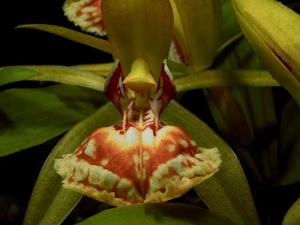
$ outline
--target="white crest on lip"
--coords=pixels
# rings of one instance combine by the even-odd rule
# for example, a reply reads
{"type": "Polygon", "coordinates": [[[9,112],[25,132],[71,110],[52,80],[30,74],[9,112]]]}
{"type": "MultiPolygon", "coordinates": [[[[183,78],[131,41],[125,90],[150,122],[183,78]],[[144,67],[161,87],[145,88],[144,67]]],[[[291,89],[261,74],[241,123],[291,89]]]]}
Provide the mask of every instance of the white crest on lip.
{"type": "Polygon", "coordinates": [[[190,142],[193,147],[196,147],[197,145],[197,143],[193,140],[190,141],[190,142]]]}
{"type": "Polygon", "coordinates": [[[136,147],[138,147],[140,139],[139,130],[134,127],[130,127],[123,133],[125,134],[120,134],[119,132],[115,132],[115,129],[112,127],[110,127],[111,131],[109,134],[108,141],[114,143],[115,147],[116,145],[118,149],[126,150],[126,149],[128,150],[135,146],[136,147]]]}
{"type": "Polygon", "coordinates": [[[102,168],[97,166],[92,165],[89,166],[90,171],[88,179],[89,177],[89,182],[92,184],[98,185],[102,188],[108,190],[106,189],[111,189],[120,179],[121,178],[108,170],[102,168]]]}
{"type": "Polygon", "coordinates": [[[174,144],[171,144],[167,145],[167,148],[169,152],[174,152],[176,150],[176,146],[174,144]]]}
{"type": "Polygon", "coordinates": [[[143,144],[150,146],[153,146],[154,144],[154,137],[153,130],[150,128],[146,128],[142,133],[142,140],[143,144]]]}
{"type": "Polygon", "coordinates": [[[96,148],[97,150],[96,145],[96,144],[94,140],[93,139],[89,140],[89,141],[84,152],[85,154],[91,157],[94,157],[95,156],[96,148]]]}
{"type": "Polygon", "coordinates": [[[180,138],[179,143],[183,148],[188,148],[189,146],[187,141],[183,139],[181,139],[180,138]]]}
{"type": "Polygon", "coordinates": [[[108,159],[104,159],[100,161],[100,165],[102,166],[106,166],[109,162],[109,160],[108,159]]]}

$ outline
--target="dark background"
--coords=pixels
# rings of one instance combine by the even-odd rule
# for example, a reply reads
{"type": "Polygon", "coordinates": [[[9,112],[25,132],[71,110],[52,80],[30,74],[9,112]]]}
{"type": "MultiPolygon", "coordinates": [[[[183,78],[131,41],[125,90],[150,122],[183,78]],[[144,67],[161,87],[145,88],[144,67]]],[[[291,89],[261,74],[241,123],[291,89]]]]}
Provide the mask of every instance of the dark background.
{"type": "MultiPolygon", "coordinates": [[[[17,65],[44,65],[42,64],[67,65],[97,63],[111,61],[111,56],[100,51],[80,44],[75,43],[54,35],[39,31],[28,29],[15,29],[16,26],[21,24],[40,23],[56,24],[74,29],[79,31],[63,14],[62,7],[64,0],[6,0],[1,2],[0,10],[0,66],[17,65]]],[[[0,158],[0,225],[18,225],[22,223],[23,216],[32,190],[39,171],[43,163],[50,151],[60,138],[59,137],[44,144],[6,157],[0,158]]],[[[40,84],[27,82],[18,82],[17,87],[35,87],[40,84]]],[[[93,210],[88,210],[89,215],[93,210]]],[[[12,87],[16,86],[13,83],[12,87]]]]}
{"type": "Polygon", "coordinates": [[[60,25],[79,30],[81,30],[73,26],[73,23],[69,22],[63,14],[62,8],[63,0],[25,0],[27,1],[17,0],[12,1],[1,1],[1,12],[0,16],[1,28],[1,40],[0,44],[1,54],[1,58],[0,62],[1,66],[7,65],[40,64],[59,64],[66,65],[90,63],[98,63],[102,61],[110,59],[109,55],[103,53],[97,50],[64,39],[44,32],[27,29],[15,29],[16,26],[21,24],[40,23],[44,23],[60,25]]]}
{"type": "MultiPolygon", "coordinates": [[[[0,39],[0,66],[15,65],[30,65],[49,64],[68,65],[105,62],[111,60],[111,56],[86,46],[78,44],[44,32],[27,29],[15,29],[16,25],[34,23],[42,23],[55,24],[79,30],[70,22],[64,17],[62,9],[63,0],[7,0],[1,2],[0,25],[1,32],[0,39]]],[[[44,144],[10,156],[0,158],[0,225],[16,225],[20,224],[36,178],[43,162],[52,148],[60,138],[59,137],[44,144]]],[[[275,195],[278,199],[277,203],[279,208],[281,203],[284,209],[278,212],[276,206],[273,213],[279,213],[278,217],[281,218],[282,214],[295,199],[299,189],[299,185],[286,190],[281,188],[269,189],[266,187],[254,194],[259,208],[272,207],[268,204],[264,205],[268,199],[273,200],[275,195]]],[[[300,7],[296,0],[284,1],[290,4],[299,11],[300,7]]],[[[30,83],[23,83],[24,88],[33,84],[30,83]]],[[[198,93],[193,93],[193,96],[198,95],[204,97],[198,93]]],[[[189,106],[189,101],[186,101],[185,106],[189,106]]]]}

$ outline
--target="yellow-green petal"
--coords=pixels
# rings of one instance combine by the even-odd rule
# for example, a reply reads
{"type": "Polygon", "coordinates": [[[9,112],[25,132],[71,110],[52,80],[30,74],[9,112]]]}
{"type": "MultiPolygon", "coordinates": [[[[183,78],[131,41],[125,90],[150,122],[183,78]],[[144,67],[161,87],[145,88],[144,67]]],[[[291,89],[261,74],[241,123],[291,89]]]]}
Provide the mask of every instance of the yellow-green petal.
{"type": "Polygon", "coordinates": [[[160,71],[162,66],[163,60],[167,58],[170,45],[173,23],[173,19],[171,6],[168,0],[149,0],[145,1],[137,0],[102,0],[102,6],[104,21],[108,36],[111,43],[114,57],[120,60],[123,70],[125,76],[127,76],[130,70],[131,66],[135,59],[140,58],[146,61],[156,81],[160,75],[160,71]]]}
{"type": "Polygon", "coordinates": [[[220,33],[221,11],[221,6],[220,1],[216,0],[171,0],[173,10],[175,31],[174,32],[176,40],[180,46],[186,62],[192,70],[192,71],[197,72],[210,66],[217,53],[217,49],[220,44],[220,33]]]}
{"type": "Polygon", "coordinates": [[[279,2],[274,0],[254,0],[250,1],[246,0],[232,0],[233,6],[243,31],[254,49],[271,72],[275,79],[285,87],[297,101],[300,105],[300,53],[300,15],[299,15],[279,2]]]}

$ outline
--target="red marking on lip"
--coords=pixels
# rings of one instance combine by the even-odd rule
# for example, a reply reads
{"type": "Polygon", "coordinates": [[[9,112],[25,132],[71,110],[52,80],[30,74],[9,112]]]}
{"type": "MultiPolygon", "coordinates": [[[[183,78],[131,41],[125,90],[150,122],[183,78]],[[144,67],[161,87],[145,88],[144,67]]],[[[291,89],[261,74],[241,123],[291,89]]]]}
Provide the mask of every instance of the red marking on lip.
{"type": "Polygon", "coordinates": [[[113,71],[108,77],[106,81],[105,88],[105,93],[106,95],[120,112],[122,113],[123,107],[122,109],[122,104],[121,100],[124,99],[128,99],[127,95],[127,91],[125,85],[124,87],[122,83],[123,75],[123,71],[120,63],[118,63],[113,71]]]}

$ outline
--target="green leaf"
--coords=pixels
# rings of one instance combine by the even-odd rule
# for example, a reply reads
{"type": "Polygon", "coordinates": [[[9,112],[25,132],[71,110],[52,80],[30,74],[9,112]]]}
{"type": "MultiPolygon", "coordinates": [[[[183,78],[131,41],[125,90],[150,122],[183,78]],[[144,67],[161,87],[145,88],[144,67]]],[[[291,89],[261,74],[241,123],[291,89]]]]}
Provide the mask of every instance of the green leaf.
{"type": "Polygon", "coordinates": [[[99,76],[104,77],[108,76],[114,66],[114,63],[103,63],[99,64],[84,64],[71,66],[71,68],[77,69],[85,71],[91,72],[99,76]]]}
{"type": "Polygon", "coordinates": [[[33,70],[29,69],[22,67],[3,67],[5,68],[0,68],[0,86],[19,81],[26,80],[27,80],[32,77],[39,75],[40,74],[36,71],[31,71],[33,70]]]}
{"type": "MultiPolygon", "coordinates": [[[[267,88],[258,90],[257,88],[247,88],[243,90],[240,90],[248,96],[240,96],[239,102],[244,105],[248,101],[249,101],[247,110],[243,105],[244,111],[248,111],[249,116],[253,119],[253,124],[256,129],[260,129],[270,125],[276,123],[273,100],[272,96],[271,89],[267,88]]],[[[220,66],[222,68],[241,68],[255,70],[259,70],[264,69],[264,67],[259,59],[251,48],[247,40],[243,38],[232,48],[231,52],[224,56],[224,58],[220,66]]],[[[273,78],[272,80],[277,83],[273,78]]]]}
{"type": "Polygon", "coordinates": [[[241,32],[240,27],[234,13],[230,0],[222,0],[222,14],[221,27],[222,29],[221,34],[222,42],[225,42],[241,32]]]}
{"type": "Polygon", "coordinates": [[[176,87],[177,91],[185,91],[198,89],[203,88],[229,86],[279,86],[276,80],[274,80],[270,74],[266,71],[260,70],[262,71],[248,70],[207,70],[199,73],[198,74],[194,74],[187,76],[181,78],[175,79],[176,87]]]}
{"type": "Polygon", "coordinates": [[[233,225],[231,222],[213,214],[207,210],[201,209],[203,208],[188,205],[178,204],[162,203],[164,204],[145,204],[114,208],[112,209],[106,210],[79,223],[77,225],[121,225],[166,225],[233,225]]]}
{"type": "Polygon", "coordinates": [[[79,112],[86,116],[90,115],[91,114],[97,110],[97,108],[107,102],[107,98],[103,93],[85,88],[73,86],[59,84],[57,85],[52,85],[47,87],[43,89],[57,96],[61,102],[62,101],[68,108],[75,110],[73,111],[79,112]]]}
{"type": "Polygon", "coordinates": [[[23,25],[20,25],[15,28],[26,28],[39,30],[54,34],[70,40],[79,43],[83,44],[102,51],[109,53],[111,53],[111,47],[108,41],[80,32],[67,28],[61,26],[45,24],[27,24],[23,25]]]}
{"type": "MultiPolygon", "coordinates": [[[[47,209],[43,208],[39,208],[35,213],[35,218],[29,218],[27,221],[25,216],[25,219],[23,225],[30,224],[36,224],[31,222],[39,216],[43,216],[37,224],[40,225],[60,225],[71,212],[81,199],[82,195],[76,192],[75,192],[61,188],[59,189],[49,182],[44,182],[49,186],[55,189],[51,192],[43,193],[43,195],[50,195],[43,198],[44,204],[49,204],[47,209]],[[55,194],[51,195],[54,190],[56,190],[55,194]]],[[[59,183],[60,187],[63,184],[59,183]]],[[[48,173],[43,173],[46,174],[48,173]]],[[[29,215],[31,214],[26,214],[29,215]]]]}
{"type": "MultiPolygon", "coordinates": [[[[217,125],[222,134],[231,144],[235,146],[234,150],[243,162],[247,163],[253,174],[260,182],[264,178],[268,180],[275,180],[277,173],[277,150],[275,137],[270,131],[276,124],[276,118],[272,92],[271,87],[253,87],[226,88],[211,88],[206,92],[209,99],[209,104],[212,114],[217,125]],[[263,144],[257,145],[255,140],[264,140],[263,144]],[[265,163],[263,164],[256,160],[255,157],[264,158],[261,162],[265,163]],[[266,133],[270,134],[268,139],[264,138],[266,133]],[[267,166],[266,162],[271,162],[267,166]],[[227,93],[226,95],[222,93],[227,93]]],[[[251,48],[247,40],[243,38],[231,45],[231,48],[224,51],[224,54],[220,55],[217,67],[221,69],[231,70],[233,69],[260,70],[264,68],[259,59],[251,48]]],[[[232,78],[229,75],[228,79],[232,78]]]]}
{"type": "Polygon", "coordinates": [[[300,113],[300,109],[298,105],[292,100],[284,107],[282,116],[281,125],[281,150],[285,160],[283,161],[281,171],[284,171],[280,180],[280,184],[285,185],[296,183],[300,182],[300,159],[299,161],[300,155],[300,119],[299,115],[300,113]]]}
{"type": "Polygon", "coordinates": [[[250,225],[256,225],[260,224],[246,177],[238,160],[231,148],[219,137],[202,121],[175,102],[172,102],[163,113],[162,118],[167,124],[176,125],[187,130],[199,146],[210,148],[213,147],[218,147],[222,159],[222,163],[219,171],[212,177],[203,183],[194,188],[200,197],[211,210],[215,213],[223,216],[231,220],[237,224],[250,225]]]}
{"type": "Polygon", "coordinates": [[[4,156],[42,143],[56,136],[60,135],[86,116],[95,111],[97,105],[99,106],[104,100],[100,94],[96,92],[81,88],[62,85],[52,86],[52,87],[36,89],[11,89],[0,92],[0,112],[1,116],[0,127],[0,156],[4,156]]]}
{"type": "Polygon", "coordinates": [[[67,84],[72,85],[85,87],[99,91],[103,91],[104,87],[105,79],[95,73],[83,70],[76,68],[61,66],[11,66],[7,67],[0,68],[0,84],[7,84],[13,82],[25,80],[38,81],[49,81],[67,84]]]}
{"type": "Polygon", "coordinates": [[[282,224],[285,225],[299,225],[300,217],[300,197],[291,207],[288,211],[285,216],[282,224]]]}
{"type": "MultiPolygon", "coordinates": [[[[210,109],[217,126],[223,136],[228,138],[232,143],[239,144],[248,145],[253,136],[253,130],[251,122],[251,119],[244,88],[233,88],[221,87],[219,88],[212,88],[207,90],[206,93],[210,109]],[[236,136],[232,136],[233,133],[236,136]]],[[[217,64],[218,69],[231,71],[236,69],[241,70],[247,69],[252,69],[252,65],[257,63],[257,59],[245,39],[242,39],[234,44],[229,50],[219,57],[219,64],[217,64]]],[[[225,73],[227,79],[232,80],[243,79],[241,74],[238,75],[240,77],[225,73]]],[[[236,152],[240,157],[239,148],[235,148],[236,152]]]]}
{"type": "Polygon", "coordinates": [[[171,72],[174,79],[178,79],[177,78],[183,77],[189,74],[188,67],[186,65],[179,63],[176,62],[171,60],[167,60],[167,64],[171,72]]]}
{"type": "Polygon", "coordinates": [[[97,128],[111,125],[120,119],[120,115],[115,109],[112,104],[109,103],[102,107],[95,113],[72,128],[59,142],[52,151],[44,165],[40,173],[36,183],[28,206],[23,225],[31,225],[35,224],[44,225],[57,225],[61,223],[77,203],[81,195],[75,192],[67,190],[62,188],[61,177],[57,174],[53,168],[55,159],[62,157],[62,155],[73,152],[79,145],[93,130],[97,128]]]}
{"type": "Polygon", "coordinates": [[[243,37],[243,34],[241,33],[239,33],[235,35],[224,42],[218,49],[218,55],[222,53],[227,48],[231,45],[236,42],[243,37]]]}

